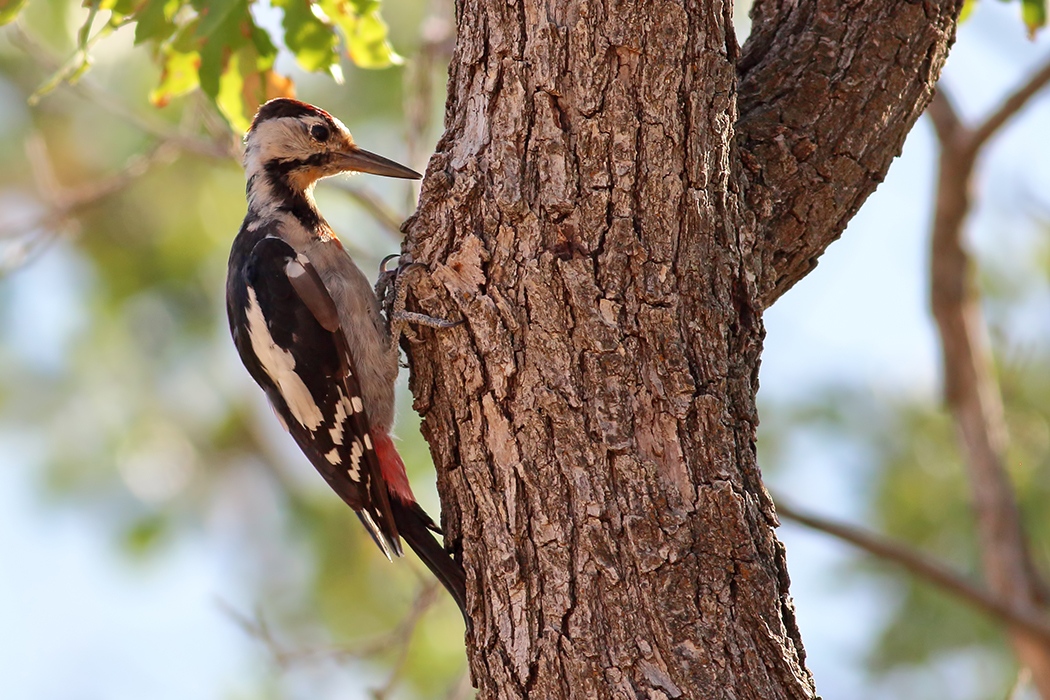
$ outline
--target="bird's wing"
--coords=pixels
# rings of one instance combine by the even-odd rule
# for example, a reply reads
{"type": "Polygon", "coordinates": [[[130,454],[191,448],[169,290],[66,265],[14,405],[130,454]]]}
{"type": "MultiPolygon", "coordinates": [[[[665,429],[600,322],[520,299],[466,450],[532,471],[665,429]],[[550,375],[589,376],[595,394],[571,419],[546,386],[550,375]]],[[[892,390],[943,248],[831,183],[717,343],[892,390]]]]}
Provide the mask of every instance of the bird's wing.
{"type": "Polygon", "coordinates": [[[356,367],[340,323],[336,305],[309,259],[280,238],[269,236],[255,244],[247,265],[247,344],[269,380],[260,382],[301,449],[340,497],[354,509],[386,556],[403,553],[376,451],[371,439],[369,419],[364,409],[356,367]]]}

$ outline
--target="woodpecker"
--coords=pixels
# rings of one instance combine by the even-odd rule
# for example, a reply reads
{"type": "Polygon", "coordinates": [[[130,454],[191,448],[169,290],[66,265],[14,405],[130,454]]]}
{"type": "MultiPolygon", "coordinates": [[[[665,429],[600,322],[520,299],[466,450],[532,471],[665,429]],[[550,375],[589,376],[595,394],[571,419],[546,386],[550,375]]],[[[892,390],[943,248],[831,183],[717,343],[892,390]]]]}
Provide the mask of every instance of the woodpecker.
{"type": "Polygon", "coordinates": [[[398,333],[391,333],[391,322],[424,321],[428,318],[394,309],[384,318],[377,295],[316,207],[312,189],[319,179],[344,172],[363,172],[387,177],[419,179],[420,173],[357,146],[345,125],[322,109],[293,99],[277,98],[261,106],[245,138],[243,163],[246,174],[247,214],[230,250],[226,291],[228,319],[233,340],[247,371],[265,392],[278,418],[316,469],[357,515],[386,557],[402,556],[401,536],[450,592],[466,618],[464,570],[432,536],[440,530],[415,500],[402,461],[390,436],[395,414],[394,387],[399,367],[398,333]]]}

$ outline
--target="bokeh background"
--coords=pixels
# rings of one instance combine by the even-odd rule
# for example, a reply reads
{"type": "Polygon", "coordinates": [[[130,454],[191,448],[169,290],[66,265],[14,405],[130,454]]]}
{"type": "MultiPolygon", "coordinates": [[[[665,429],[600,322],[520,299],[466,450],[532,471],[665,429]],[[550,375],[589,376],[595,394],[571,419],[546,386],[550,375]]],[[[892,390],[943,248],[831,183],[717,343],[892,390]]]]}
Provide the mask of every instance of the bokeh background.
{"type": "MultiPolygon", "coordinates": [[[[0,697],[31,700],[469,698],[458,611],[412,557],[389,565],[284,434],[234,354],[222,308],[226,254],[244,211],[242,174],[230,151],[232,132],[206,99],[193,93],[158,110],[148,98],[161,76],[153,55],[119,30],[92,46],[93,65],[74,86],[60,85],[30,107],[29,98],[72,55],[87,11],[66,0],[30,0],[16,23],[0,29],[0,548],[0,697]]],[[[901,538],[978,577],[968,493],[950,422],[940,406],[939,358],[925,294],[936,147],[930,123],[922,119],[883,184],[813,272],[769,311],[761,390],[760,460],[772,491],[786,501],[901,538]]],[[[1017,668],[996,626],[933,588],[830,538],[787,523],[782,527],[800,625],[819,692],[826,698],[1004,699],[1015,685],[1017,668]]],[[[977,205],[970,229],[1011,429],[1011,464],[1038,561],[1049,571],[1050,411],[1050,95],[1037,98],[993,140],[979,166],[977,205]]],[[[361,145],[422,170],[440,132],[452,8],[443,0],[386,0],[381,9],[404,65],[368,71],[343,61],[344,84],[302,71],[280,41],[281,10],[260,4],[253,11],[278,45],[277,70],[293,76],[300,98],[319,104],[349,125],[361,145]]],[[[943,77],[965,119],[977,121],[1050,54],[1050,38],[1027,40],[1017,4],[983,1],[962,28],[943,77]]],[[[318,204],[367,272],[400,246],[395,227],[414,208],[414,185],[360,176],[320,186],[318,204]]],[[[403,379],[398,434],[418,496],[429,511],[438,512],[432,470],[403,379]]],[[[746,8],[737,8],[739,28],[746,33],[746,8]]]]}

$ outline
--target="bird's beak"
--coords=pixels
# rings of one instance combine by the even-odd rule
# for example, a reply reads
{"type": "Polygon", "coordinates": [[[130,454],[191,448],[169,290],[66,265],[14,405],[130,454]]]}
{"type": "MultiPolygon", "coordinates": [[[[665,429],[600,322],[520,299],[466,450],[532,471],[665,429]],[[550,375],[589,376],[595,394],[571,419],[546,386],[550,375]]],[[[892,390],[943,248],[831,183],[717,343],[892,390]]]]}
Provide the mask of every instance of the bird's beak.
{"type": "Polygon", "coordinates": [[[343,152],[338,154],[335,163],[342,171],[354,171],[368,173],[388,177],[408,179],[422,179],[421,174],[409,168],[384,157],[352,145],[350,148],[343,152]]]}

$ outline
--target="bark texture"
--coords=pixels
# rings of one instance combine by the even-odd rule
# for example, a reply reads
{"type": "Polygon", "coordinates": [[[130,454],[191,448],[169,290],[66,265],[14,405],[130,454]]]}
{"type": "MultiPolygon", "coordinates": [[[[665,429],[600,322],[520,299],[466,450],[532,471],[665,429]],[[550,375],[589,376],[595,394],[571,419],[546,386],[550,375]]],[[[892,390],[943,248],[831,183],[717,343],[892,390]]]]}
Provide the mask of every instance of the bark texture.
{"type": "Polygon", "coordinates": [[[744,173],[748,180],[748,206],[757,219],[760,241],[754,261],[764,308],[814,268],[821,253],[835,240],[883,178],[893,158],[899,154],[907,133],[926,107],[954,36],[955,22],[962,2],[827,1],[757,0],[754,11],[755,25],[741,61],[739,144],[744,173]]]}
{"type": "Polygon", "coordinates": [[[411,349],[412,387],[437,467],[445,530],[463,555],[473,624],[467,651],[480,698],[814,698],[792,607],[783,548],[774,535],[776,518],[755,461],[756,399],[763,307],[806,271],[879,180],[929,96],[952,35],[958,2],[760,2],[755,33],[740,64],[727,6],[717,2],[511,2],[457,1],[458,40],[450,71],[445,133],[427,170],[419,210],[407,227],[407,250],[432,271],[413,286],[414,303],[430,314],[465,318],[465,324],[411,349]]]}

